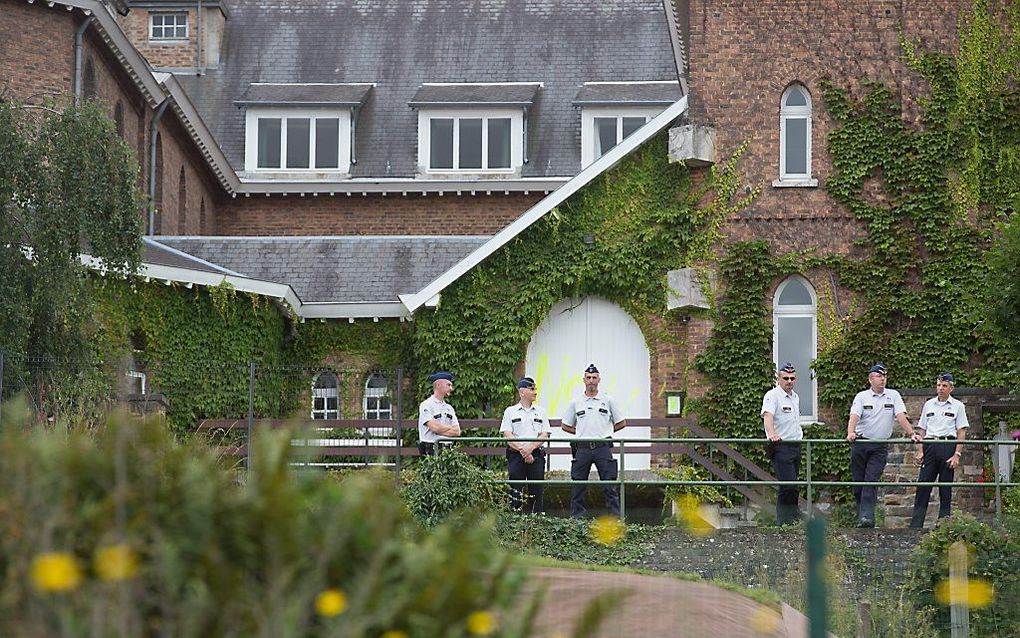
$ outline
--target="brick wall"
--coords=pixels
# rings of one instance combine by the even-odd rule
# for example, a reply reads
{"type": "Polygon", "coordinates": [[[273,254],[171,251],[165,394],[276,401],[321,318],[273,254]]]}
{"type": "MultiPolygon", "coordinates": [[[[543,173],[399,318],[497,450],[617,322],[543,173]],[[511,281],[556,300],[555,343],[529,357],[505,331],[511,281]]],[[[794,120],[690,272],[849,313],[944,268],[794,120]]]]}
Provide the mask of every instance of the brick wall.
{"type": "Polygon", "coordinates": [[[508,195],[406,195],[267,196],[239,197],[223,203],[219,211],[217,233],[225,235],[384,235],[429,234],[443,235],[474,234],[486,235],[496,233],[542,198],[542,194],[527,194],[512,193],[508,195]]]}
{"type": "Polygon", "coordinates": [[[128,38],[145,58],[156,68],[167,68],[171,69],[194,68],[197,60],[196,33],[196,9],[175,9],[171,11],[152,11],[141,8],[134,8],[125,16],[118,16],[118,22],[128,38]],[[163,42],[150,40],[150,13],[188,13],[188,41],[175,41],[163,42]]]}
{"type": "Polygon", "coordinates": [[[73,47],[75,24],[66,12],[62,14],[15,0],[0,0],[0,50],[0,98],[38,101],[43,96],[54,96],[71,92],[73,78],[73,47]]]}

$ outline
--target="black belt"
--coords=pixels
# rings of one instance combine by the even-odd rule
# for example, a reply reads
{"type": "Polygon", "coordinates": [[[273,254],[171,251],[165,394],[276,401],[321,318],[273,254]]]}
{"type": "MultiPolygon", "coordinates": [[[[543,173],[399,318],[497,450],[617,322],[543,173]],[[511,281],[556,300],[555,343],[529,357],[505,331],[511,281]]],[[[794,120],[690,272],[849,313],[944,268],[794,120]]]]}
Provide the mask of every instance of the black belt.
{"type": "Polygon", "coordinates": [[[604,442],[582,442],[578,444],[583,447],[586,446],[591,449],[595,449],[603,447],[613,447],[613,441],[606,441],[604,442]]]}
{"type": "Polygon", "coordinates": [[[925,440],[933,440],[931,439],[940,440],[955,440],[958,438],[954,435],[950,435],[946,436],[941,436],[925,437],[925,440]]]}

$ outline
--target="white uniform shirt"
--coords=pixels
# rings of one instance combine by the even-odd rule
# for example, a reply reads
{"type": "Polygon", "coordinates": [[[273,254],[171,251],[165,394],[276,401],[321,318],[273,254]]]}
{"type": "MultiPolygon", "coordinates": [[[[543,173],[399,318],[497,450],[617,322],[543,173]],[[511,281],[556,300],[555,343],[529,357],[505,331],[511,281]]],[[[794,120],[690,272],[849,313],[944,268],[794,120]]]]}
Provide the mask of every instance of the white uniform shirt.
{"type": "Polygon", "coordinates": [[[562,419],[563,424],[576,427],[576,436],[580,438],[610,438],[614,431],[614,424],[625,419],[617,402],[604,393],[600,392],[594,397],[589,397],[583,394],[577,397],[566,406],[562,419]]]}
{"type": "Polygon", "coordinates": [[[857,414],[860,418],[856,428],[856,433],[860,436],[870,439],[886,439],[891,438],[896,414],[906,411],[904,403],[898,391],[886,388],[882,394],[875,394],[870,388],[856,394],[851,407],[851,414],[857,414]]]}
{"type": "Polygon", "coordinates": [[[537,438],[541,433],[551,434],[551,429],[547,415],[544,409],[534,404],[529,408],[525,408],[520,402],[504,410],[504,412],[499,432],[509,432],[520,438],[537,438]]]}
{"type": "Polygon", "coordinates": [[[418,425],[419,431],[419,441],[424,442],[435,443],[441,435],[432,431],[425,423],[429,420],[435,420],[444,425],[460,425],[453,407],[444,401],[438,399],[433,395],[428,398],[420,404],[418,425]]]}
{"type": "Polygon", "coordinates": [[[959,429],[969,428],[969,423],[967,418],[964,404],[950,395],[945,402],[940,402],[937,396],[926,401],[921,411],[918,426],[926,431],[926,437],[956,436],[959,429]]]}
{"type": "Polygon", "coordinates": [[[764,395],[761,411],[761,417],[767,412],[773,414],[773,422],[776,433],[785,441],[800,440],[804,437],[800,422],[799,397],[795,391],[790,396],[779,386],[773,388],[764,395]]]}

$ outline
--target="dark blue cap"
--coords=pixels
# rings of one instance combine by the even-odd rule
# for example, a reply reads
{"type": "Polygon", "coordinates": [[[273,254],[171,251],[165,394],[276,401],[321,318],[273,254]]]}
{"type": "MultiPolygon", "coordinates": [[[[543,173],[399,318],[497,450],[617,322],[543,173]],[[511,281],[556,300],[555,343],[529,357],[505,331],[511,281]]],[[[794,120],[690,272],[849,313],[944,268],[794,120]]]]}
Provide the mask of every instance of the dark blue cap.
{"type": "Polygon", "coordinates": [[[436,381],[441,380],[454,381],[454,376],[450,372],[442,371],[437,371],[428,377],[428,381],[433,383],[436,381]]]}
{"type": "Polygon", "coordinates": [[[527,388],[534,389],[536,386],[534,379],[526,376],[521,378],[517,383],[517,388],[527,388]]]}
{"type": "Polygon", "coordinates": [[[953,375],[947,372],[941,372],[937,377],[937,381],[944,381],[950,383],[956,383],[953,375]]]}
{"type": "Polygon", "coordinates": [[[791,373],[796,372],[794,365],[790,362],[784,362],[780,368],[779,367],[779,372],[784,372],[791,373]]]}
{"type": "Polygon", "coordinates": [[[887,375],[887,369],[883,363],[878,362],[869,369],[868,373],[879,373],[883,375],[887,375]]]}
{"type": "Polygon", "coordinates": [[[585,373],[594,374],[600,373],[599,372],[599,371],[593,362],[585,369],[585,373]]]}

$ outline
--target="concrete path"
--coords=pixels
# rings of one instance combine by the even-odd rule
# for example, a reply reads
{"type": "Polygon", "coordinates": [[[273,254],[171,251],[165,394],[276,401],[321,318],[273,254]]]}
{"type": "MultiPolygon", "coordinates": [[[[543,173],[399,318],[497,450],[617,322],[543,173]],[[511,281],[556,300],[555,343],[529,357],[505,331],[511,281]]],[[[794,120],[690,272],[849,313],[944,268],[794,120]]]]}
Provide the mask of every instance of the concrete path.
{"type": "Polygon", "coordinates": [[[553,568],[535,568],[531,574],[546,585],[545,602],[536,623],[535,638],[568,637],[589,600],[603,593],[615,593],[622,601],[616,610],[590,638],[645,636],[687,638],[807,638],[807,621],[802,614],[785,604],[778,610],[736,593],[702,582],[683,581],[671,577],[553,568]]]}

